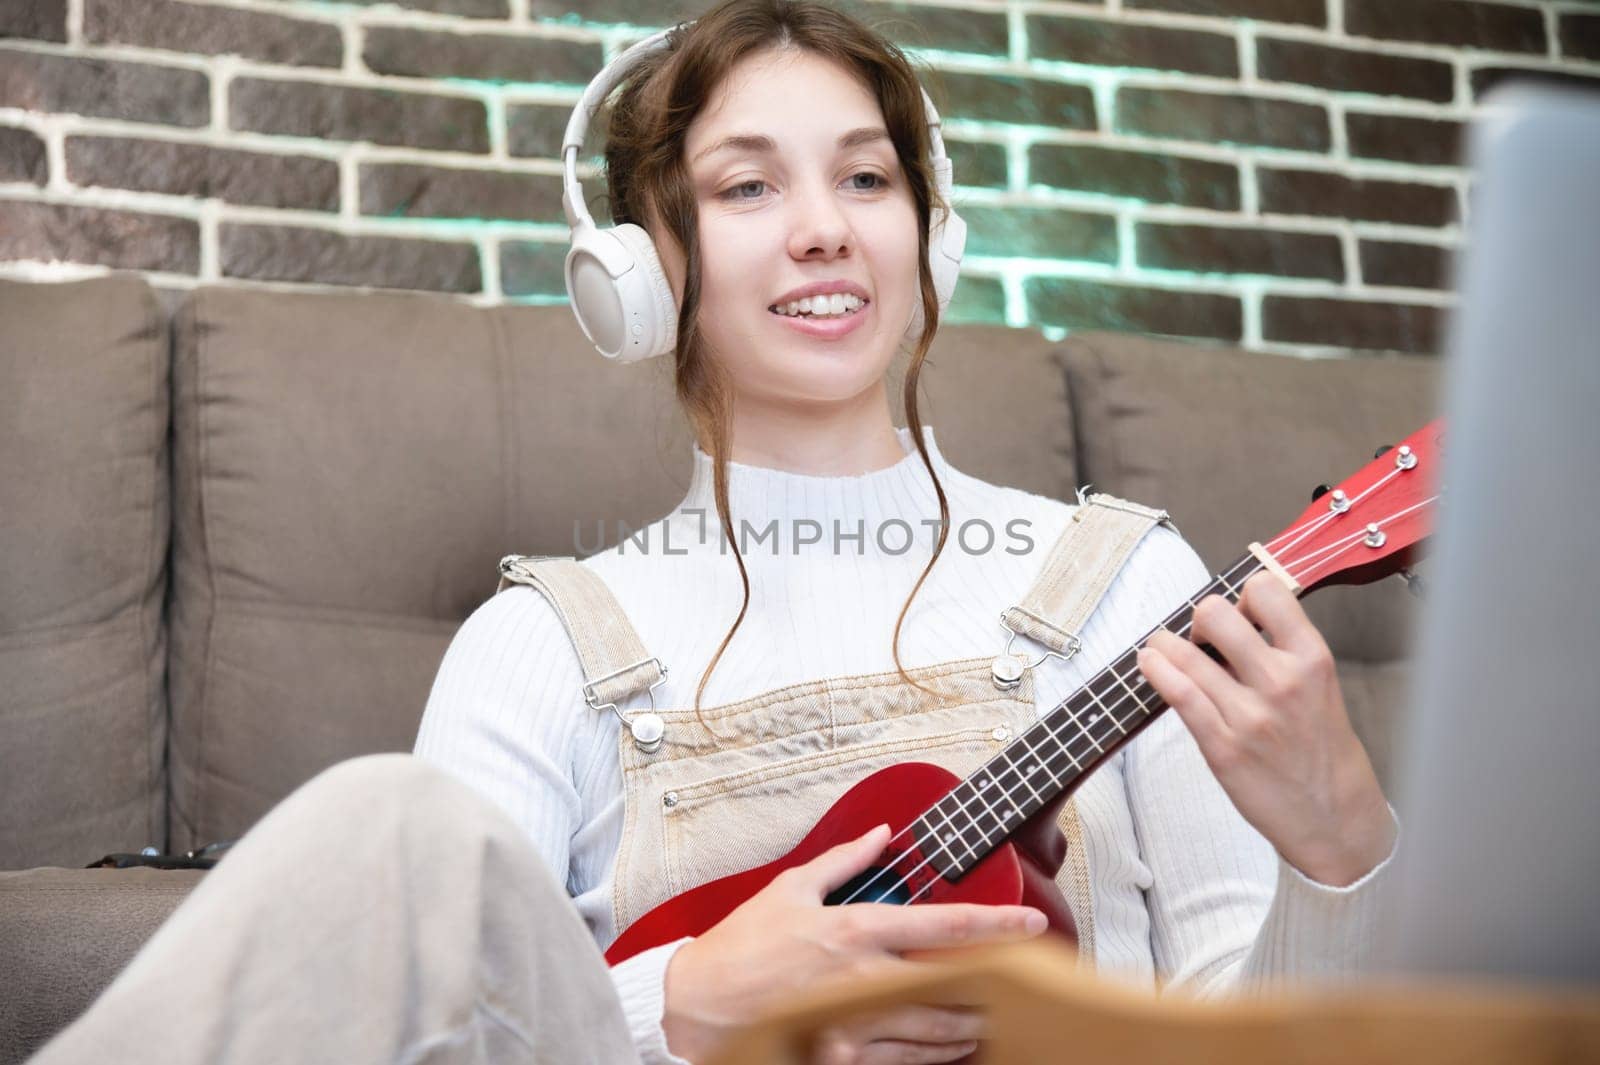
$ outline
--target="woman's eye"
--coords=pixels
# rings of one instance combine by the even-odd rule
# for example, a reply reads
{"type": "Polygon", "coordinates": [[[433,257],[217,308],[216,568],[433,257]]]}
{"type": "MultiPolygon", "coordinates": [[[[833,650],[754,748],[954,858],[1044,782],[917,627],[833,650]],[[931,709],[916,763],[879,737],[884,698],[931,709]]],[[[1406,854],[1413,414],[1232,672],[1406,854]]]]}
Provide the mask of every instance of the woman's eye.
{"type": "Polygon", "coordinates": [[[764,181],[752,179],[738,184],[720,194],[722,198],[730,200],[740,200],[757,198],[766,185],[764,181]],[[744,195],[753,190],[754,195],[744,195]]]}
{"type": "Polygon", "coordinates": [[[860,191],[870,191],[883,187],[886,183],[885,179],[875,172],[865,171],[852,175],[851,182],[861,178],[871,179],[869,183],[865,185],[857,184],[852,187],[860,191]]]}

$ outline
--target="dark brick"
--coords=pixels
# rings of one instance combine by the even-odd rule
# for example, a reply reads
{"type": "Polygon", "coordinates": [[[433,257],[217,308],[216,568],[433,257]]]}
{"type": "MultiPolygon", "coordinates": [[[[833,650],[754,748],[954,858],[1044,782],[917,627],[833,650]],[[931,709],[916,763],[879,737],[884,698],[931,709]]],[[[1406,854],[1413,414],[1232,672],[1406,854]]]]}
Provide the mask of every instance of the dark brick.
{"type": "Polygon", "coordinates": [[[1323,345],[1366,350],[1434,353],[1440,350],[1445,320],[1445,309],[1430,305],[1399,304],[1339,299],[1269,295],[1263,300],[1262,317],[1263,338],[1271,341],[1323,345]]]}
{"type": "Polygon", "coordinates": [[[1272,275],[1344,280],[1344,269],[1339,239],[1331,235],[1262,230],[1249,228],[1176,224],[1138,223],[1136,230],[1137,262],[1143,267],[1211,273],[1272,275]]]}
{"type": "Polygon", "coordinates": [[[572,107],[563,105],[529,104],[509,104],[506,110],[508,153],[516,157],[536,157],[558,159],[566,125],[572,113],[572,107]]]}
{"type": "Polygon", "coordinates": [[[1350,155],[1354,156],[1432,165],[1459,165],[1465,126],[1462,122],[1396,115],[1347,112],[1345,118],[1350,155]]]}
{"type": "Polygon", "coordinates": [[[1009,35],[1006,16],[1002,13],[937,7],[899,2],[860,2],[856,0],[832,1],[828,6],[852,15],[902,47],[999,56],[1008,55],[1009,35]]]}
{"type": "Polygon", "coordinates": [[[1195,14],[1237,17],[1263,21],[1321,26],[1326,25],[1326,0],[1123,0],[1123,7],[1133,9],[1152,9],[1195,14]]]}
{"type": "Polygon", "coordinates": [[[1474,99],[1480,99],[1493,88],[1504,83],[1531,83],[1580,89],[1592,92],[1600,88],[1600,73],[1593,74],[1568,71],[1503,67],[1479,67],[1470,72],[1470,83],[1474,99]]]}
{"type": "Polygon", "coordinates": [[[351,235],[318,229],[226,223],[220,231],[222,274],[227,277],[267,280],[471,293],[482,289],[477,248],[470,243],[420,239],[351,235]]]}
{"type": "Polygon", "coordinates": [[[1215,33],[1091,19],[1040,15],[1027,17],[1028,47],[1034,57],[1106,66],[1158,69],[1224,77],[1238,76],[1238,42],[1231,36],[1215,33]]]}
{"type": "Polygon", "coordinates": [[[0,38],[13,37],[58,42],[67,41],[66,29],[67,0],[0,0],[0,38]]]}
{"type": "Polygon", "coordinates": [[[1306,170],[1276,170],[1263,167],[1259,170],[1260,210],[1264,213],[1303,214],[1428,226],[1443,226],[1454,220],[1457,214],[1456,193],[1451,186],[1387,180],[1353,178],[1341,174],[1306,170]]]}
{"type": "Polygon", "coordinates": [[[1485,3],[1474,0],[1345,0],[1345,29],[1351,36],[1416,41],[1501,51],[1543,53],[1547,50],[1542,12],[1534,8],[1485,3]]]}
{"type": "Polygon", "coordinates": [[[1083,145],[1034,144],[1029,151],[1030,183],[1129,197],[1143,201],[1186,205],[1222,210],[1237,210],[1240,206],[1239,174],[1233,164],[1166,153],[1146,153],[1083,145]]]}
{"type": "Polygon", "coordinates": [[[505,295],[516,297],[567,297],[564,276],[564,262],[569,245],[564,243],[507,240],[500,243],[501,288],[505,295]]]}
{"type": "Polygon", "coordinates": [[[490,170],[461,169],[407,164],[364,164],[360,172],[362,214],[402,217],[466,218],[554,222],[565,221],[561,206],[561,180],[558,176],[490,170]]]}
{"type": "Polygon", "coordinates": [[[339,206],[339,167],[333,160],[219,148],[208,145],[115,137],[69,136],[65,145],[67,175],[75,184],[104,186],[200,197],[214,197],[236,204],[333,211],[339,206]]]}
{"type": "Polygon", "coordinates": [[[1450,102],[1454,93],[1454,70],[1450,64],[1436,60],[1384,55],[1352,49],[1338,48],[1300,41],[1259,38],[1257,44],[1257,71],[1261,79],[1295,83],[1340,91],[1411,97],[1440,102],[1450,102]]]}
{"type": "Polygon", "coordinates": [[[86,38],[91,42],[127,44],[205,55],[234,54],[266,62],[336,68],[342,64],[343,40],[339,28],[329,23],[291,18],[269,13],[164,0],[85,0],[84,29],[86,38]]]}
{"type": "Polygon", "coordinates": [[[1359,256],[1363,283],[1371,285],[1442,289],[1451,288],[1451,270],[1455,250],[1439,245],[1362,239],[1359,243],[1359,256]]]}
{"type": "Polygon", "coordinates": [[[28,181],[42,186],[48,178],[48,166],[44,142],[37,135],[26,129],[7,127],[0,127],[0,181],[28,181]]]}
{"type": "Polygon", "coordinates": [[[1267,97],[1148,88],[1126,87],[1117,90],[1116,126],[1119,131],[1174,138],[1326,152],[1331,143],[1328,113],[1323,106],[1267,97]]]}
{"type": "Polygon", "coordinates": [[[1035,78],[1000,75],[986,75],[940,71],[933,82],[943,88],[944,103],[940,107],[942,117],[1038,125],[1061,129],[1096,129],[1093,94],[1089,87],[1035,78]]]}
{"type": "Polygon", "coordinates": [[[488,150],[487,118],[483,103],[475,99],[300,81],[291,82],[241,76],[230,87],[230,127],[234,129],[328,139],[482,153],[488,150]]]}
{"type": "Polygon", "coordinates": [[[209,83],[203,72],[145,64],[85,57],[49,55],[0,48],[0,105],[38,112],[60,112],[189,127],[201,127],[210,121],[209,83]]]}
{"type": "Polygon", "coordinates": [[[449,33],[391,27],[372,27],[367,30],[362,59],[375,73],[435,78],[446,77],[502,81],[585,84],[602,68],[603,53],[599,43],[505,35],[449,33]]]}
{"type": "Polygon", "coordinates": [[[1006,300],[1003,285],[998,279],[962,275],[958,283],[952,300],[941,321],[946,323],[965,322],[979,322],[1004,323],[1006,319],[1006,300]]]}
{"type": "Polygon", "coordinates": [[[0,201],[0,260],[65,261],[106,266],[116,269],[149,270],[195,274],[199,266],[199,224],[193,220],[149,213],[32,202],[0,201]]]}
{"type": "Polygon", "coordinates": [[[951,159],[954,184],[965,186],[1001,188],[1006,187],[1008,166],[1006,147],[998,144],[946,139],[945,144],[947,153],[951,159]]]}
{"type": "Polygon", "coordinates": [[[529,16],[534,19],[568,22],[623,23],[653,28],[663,27],[698,17],[706,10],[706,5],[695,0],[654,0],[645,7],[636,0],[528,0],[529,16]]]}
{"type": "Polygon", "coordinates": [[[342,2],[363,5],[382,5],[395,4],[399,7],[471,18],[506,19],[510,14],[508,0],[344,0],[342,2]]]}
{"type": "Polygon", "coordinates": [[[1086,260],[1115,264],[1119,254],[1115,220],[1111,216],[1050,207],[1012,207],[968,205],[959,212],[969,225],[966,255],[1021,256],[1086,260]]]}
{"type": "Polygon", "coordinates": [[[1073,278],[1033,277],[1023,283],[1029,322],[1077,328],[1203,337],[1238,341],[1242,335],[1242,306],[1238,297],[1178,290],[1148,288],[1097,282],[1073,278]]]}
{"type": "Polygon", "coordinates": [[[1583,58],[1600,60],[1600,15],[1564,13],[1559,16],[1558,29],[1561,55],[1568,58],[1583,58]]]}

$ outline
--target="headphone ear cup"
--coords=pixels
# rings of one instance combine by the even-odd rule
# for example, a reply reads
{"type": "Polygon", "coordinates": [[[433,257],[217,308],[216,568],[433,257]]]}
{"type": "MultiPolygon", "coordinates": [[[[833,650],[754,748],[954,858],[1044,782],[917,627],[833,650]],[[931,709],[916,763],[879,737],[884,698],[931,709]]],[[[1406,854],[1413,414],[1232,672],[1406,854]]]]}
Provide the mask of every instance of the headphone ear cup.
{"type": "Polygon", "coordinates": [[[674,350],[676,336],[676,305],[652,242],[642,228],[631,223],[605,229],[578,227],[573,230],[571,247],[565,260],[565,275],[570,303],[583,331],[604,357],[623,362],[635,362],[674,350]]]}
{"type": "MultiPolygon", "coordinates": [[[[928,245],[928,260],[941,320],[951,301],[959,278],[959,270],[967,234],[966,222],[952,210],[946,212],[935,209],[930,225],[928,245]]],[[[914,344],[922,332],[924,320],[920,296],[913,300],[912,315],[906,331],[906,340],[914,344]]]]}
{"type": "Polygon", "coordinates": [[[636,224],[625,223],[612,229],[620,243],[630,251],[637,269],[624,276],[628,283],[623,302],[631,349],[636,342],[638,353],[625,356],[625,361],[636,361],[670,353],[675,349],[677,333],[677,304],[653,242],[646,231],[636,224]]]}

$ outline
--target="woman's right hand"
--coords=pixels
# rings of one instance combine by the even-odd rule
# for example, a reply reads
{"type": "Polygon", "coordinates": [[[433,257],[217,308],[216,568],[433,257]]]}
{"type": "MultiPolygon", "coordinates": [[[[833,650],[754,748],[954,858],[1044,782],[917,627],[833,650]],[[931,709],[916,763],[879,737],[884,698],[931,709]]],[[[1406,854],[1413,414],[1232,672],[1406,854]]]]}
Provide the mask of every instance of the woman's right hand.
{"type": "MultiPolygon", "coordinates": [[[[672,1053],[700,1063],[734,1031],[786,996],[832,977],[881,973],[916,964],[901,957],[906,953],[1029,937],[1045,930],[1046,916],[1032,907],[953,903],[906,906],[877,903],[824,906],[824,897],[872,865],[891,838],[886,824],[784,872],[715,926],[677,951],[666,969],[663,1029],[672,1053]]],[[[983,1019],[969,1010],[915,1005],[829,1028],[816,1043],[818,1065],[874,1065],[879,1062],[947,1062],[973,1052],[983,1019]]]]}

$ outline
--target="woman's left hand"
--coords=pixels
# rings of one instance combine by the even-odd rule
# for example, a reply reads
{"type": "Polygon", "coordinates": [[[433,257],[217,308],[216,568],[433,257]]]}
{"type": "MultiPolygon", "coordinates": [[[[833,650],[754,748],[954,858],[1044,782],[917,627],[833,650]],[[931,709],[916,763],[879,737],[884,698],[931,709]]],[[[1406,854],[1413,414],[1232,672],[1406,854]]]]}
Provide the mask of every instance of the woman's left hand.
{"type": "Polygon", "coordinates": [[[1313,881],[1341,887],[1360,879],[1391,852],[1395,834],[1394,822],[1368,756],[1350,724],[1329,648],[1295,597],[1277,578],[1262,572],[1246,581],[1237,607],[1220,596],[1208,596],[1195,608],[1191,639],[1158,631],[1137,655],[1144,676],[1187,725],[1210,767],[1242,816],[1267,838],[1287,861],[1313,881]],[[1226,659],[1224,667],[1196,646],[1209,643],[1226,659]]]}

